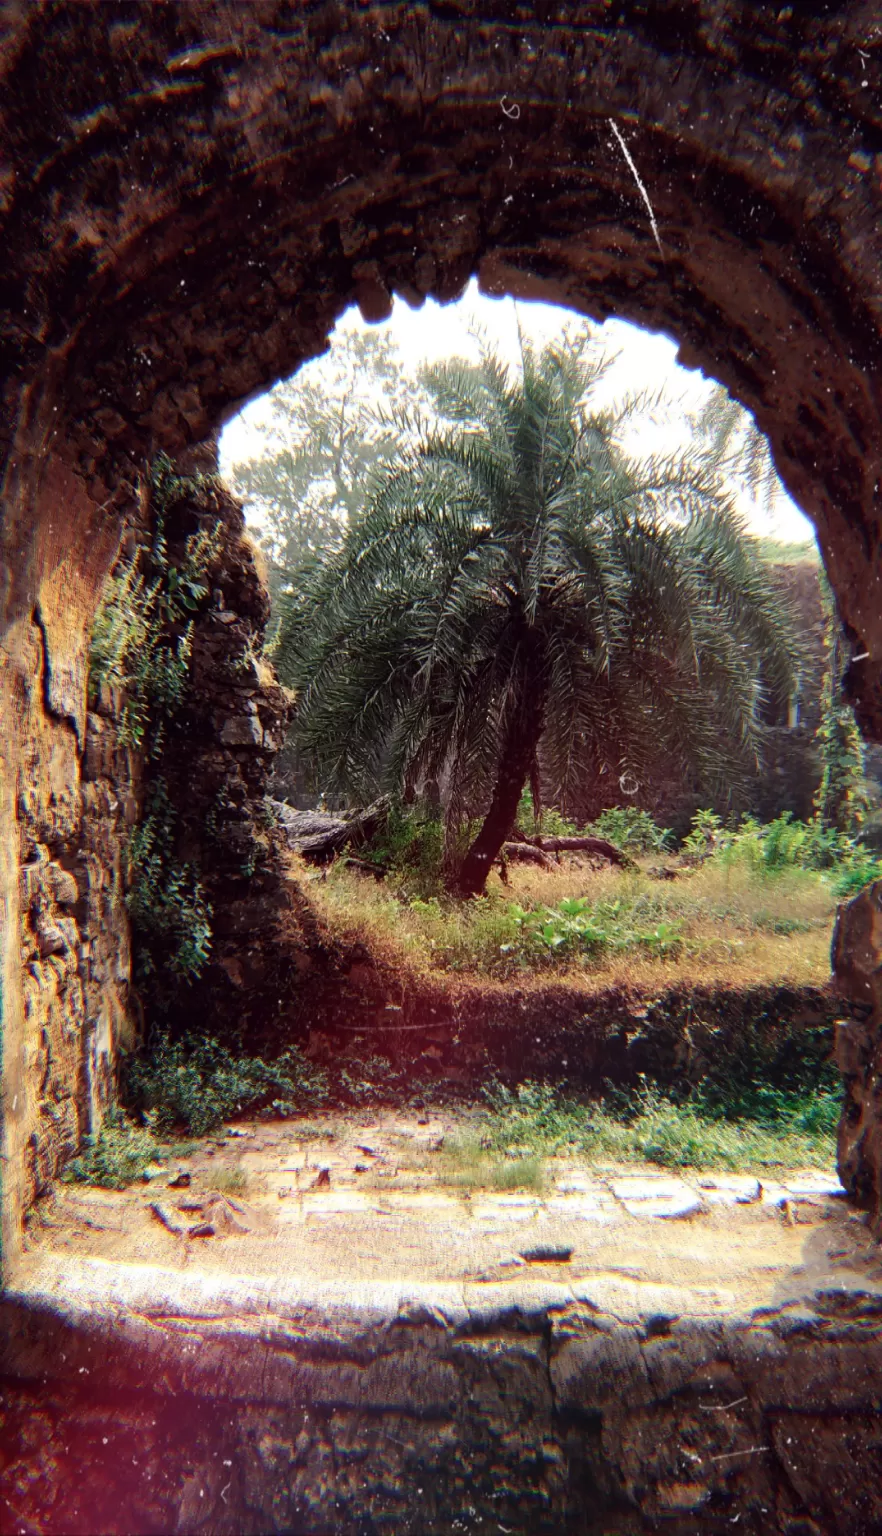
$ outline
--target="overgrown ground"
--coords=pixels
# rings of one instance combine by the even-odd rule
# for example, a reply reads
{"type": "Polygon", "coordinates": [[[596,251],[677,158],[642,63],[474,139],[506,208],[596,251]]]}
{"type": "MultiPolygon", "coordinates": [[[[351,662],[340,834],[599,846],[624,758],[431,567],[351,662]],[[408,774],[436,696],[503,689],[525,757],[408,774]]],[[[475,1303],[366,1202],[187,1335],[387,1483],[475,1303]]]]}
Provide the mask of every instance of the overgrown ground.
{"type": "MultiPolygon", "coordinates": [[[[602,1100],[585,1102],[547,1084],[528,1082],[513,1090],[490,1084],[475,1107],[444,1112],[454,1125],[429,1161],[402,1148],[399,1164],[429,1172],[433,1183],[460,1190],[544,1191],[552,1160],[564,1157],[590,1169],[607,1170],[629,1165],[765,1174],[784,1169],[833,1169],[840,1094],[831,1079],[808,1093],[760,1087],[726,1097],[700,1091],[681,1103],[646,1082],[637,1092],[610,1091],[602,1100]]],[[[225,1142],[224,1131],[197,1139],[158,1133],[116,1117],[69,1167],[64,1180],[116,1189],[161,1176],[162,1171],[225,1142]]],[[[257,1189],[240,1163],[209,1168],[204,1177],[208,1186],[227,1195],[252,1196],[257,1189]]],[[[327,1116],[320,1110],[312,1120],[292,1112],[288,1134],[297,1143],[333,1138],[326,1125],[327,1116]]]]}
{"type": "Polygon", "coordinates": [[[498,1088],[489,1090],[487,1104],[472,1135],[463,1135],[446,1149],[453,1181],[516,1188],[542,1178],[543,1159],[562,1152],[583,1157],[591,1163],[650,1163],[665,1167],[759,1171],[773,1167],[832,1166],[840,1093],[830,1082],[809,1093],[759,1088],[725,1100],[700,1092],[681,1104],[646,1083],[634,1094],[609,1092],[603,1101],[584,1104],[546,1085],[526,1083],[513,1092],[498,1088]]]}
{"type": "Polygon", "coordinates": [[[436,976],[450,973],[501,979],[538,975],[600,988],[616,983],[651,988],[679,980],[695,983],[718,981],[749,985],[771,981],[819,985],[829,977],[830,942],[837,901],[831,881],[824,872],[792,868],[769,875],[745,862],[711,862],[663,881],[648,872],[659,860],[646,855],[632,871],[590,867],[586,861],[571,857],[550,872],[523,865],[510,867],[508,889],[494,873],[485,897],[469,903],[409,895],[406,882],[396,890],[341,864],[321,875],[303,866],[300,872],[312,899],[330,927],[362,942],[389,963],[436,976]]]}
{"type": "Polygon", "coordinates": [[[397,850],[389,837],[381,851],[384,879],[369,873],[369,858],[319,871],[295,859],[297,878],[322,922],[328,955],[359,957],[354,992],[344,993],[342,1017],[322,1023],[318,1051],[285,1040],[265,1058],[246,1054],[242,1041],[161,1037],[129,1063],[123,1084],[133,1120],[113,1121],[70,1168],[72,1178],[121,1188],[153,1162],[181,1154],[181,1136],[204,1137],[238,1116],[295,1119],[331,1108],[457,1103],[466,1113],[434,1172],[455,1187],[541,1188],[548,1158],[738,1171],[833,1165],[842,1087],[830,1057],[834,1000],[824,993],[836,903],[880,870],[858,844],[788,820],[726,831],[710,813],[700,813],[690,840],[674,855],[650,823],[640,833],[657,841],[651,852],[626,847],[630,868],[597,867],[582,856],[565,854],[552,869],[512,864],[506,885],[495,873],[483,898],[463,902],[444,895],[437,825],[399,825],[397,850]]]}

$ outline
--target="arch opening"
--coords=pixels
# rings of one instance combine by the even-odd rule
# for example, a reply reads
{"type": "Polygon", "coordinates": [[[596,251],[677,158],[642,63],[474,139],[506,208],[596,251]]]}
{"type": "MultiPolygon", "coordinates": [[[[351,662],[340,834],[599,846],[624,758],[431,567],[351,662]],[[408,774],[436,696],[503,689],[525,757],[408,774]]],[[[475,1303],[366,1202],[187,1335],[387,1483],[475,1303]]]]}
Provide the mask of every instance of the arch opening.
{"type": "MultiPolygon", "coordinates": [[[[685,39],[664,55],[643,23],[612,32],[497,26],[459,39],[454,24],[426,13],[366,15],[346,33],[344,52],[317,15],[285,42],[263,21],[244,37],[218,36],[219,12],[199,13],[208,38],[191,47],[195,14],[140,31],[84,13],[47,35],[24,17],[4,55],[12,100],[27,100],[29,65],[46,50],[71,86],[59,99],[48,153],[45,124],[17,117],[9,149],[19,180],[6,214],[11,309],[28,322],[11,325],[3,595],[7,702],[39,787],[31,804],[7,774],[3,886],[11,892],[18,873],[15,826],[22,815],[58,843],[71,839],[79,813],[78,768],[85,741],[85,635],[126,514],[136,508],[148,458],[201,440],[245,399],[322,347],[333,322],[354,299],[369,321],[387,316],[396,292],[414,304],[457,296],[475,273],[486,292],[557,301],[600,320],[610,314],[679,336],[682,359],[722,379],[768,434],[780,475],[813,520],[856,657],[848,681],[867,732],[876,729],[877,326],[871,275],[878,227],[870,218],[865,178],[873,169],[855,117],[854,150],[843,171],[838,130],[809,130],[810,114],[781,129],[746,65],[746,40],[720,23],[713,45],[743,62],[702,76],[685,39]],[[817,216],[816,187],[825,181],[844,190],[836,215],[817,216]],[[767,127],[763,149],[745,125],[745,101],[767,127]],[[369,75],[342,61],[346,48],[371,53],[369,75]],[[292,97],[286,48],[304,86],[292,97]],[[85,47],[91,78],[75,61],[85,47]]],[[[18,1150],[26,1141],[22,993],[12,940],[5,950],[11,1135],[18,1150]]],[[[794,47],[813,59],[839,21],[788,19],[794,47]]],[[[11,1177],[10,1210],[20,1210],[21,1186],[11,1177]]],[[[781,100],[791,88],[782,61],[781,100]]]]}
{"type": "MultiPolygon", "coordinates": [[[[487,293],[554,302],[601,322],[611,315],[678,338],[683,362],[721,380],[767,433],[781,479],[812,521],[854,656],[846,682],[867,738],[882,737],[882,606],[879,595],[882,334],[878,22],[873,5],[734,7],[712,0],[610,11],[604,3],[513,17],[509,6],[396,5],[235,8],[210,0],[148,10],[63,3],[12,9],[0,40],[3,408],[0,594],[0,886],[3,1035],[3,1280],[20,1256],[23,1215],[102,1107],[125,1026],[131,963],[121,864],[128,802],[114,793],[109,698],[88,707],[88,633],[126,528],[148,514],[148,466],[161,451],[179,459],[269,384],[321,352],[334,323],[354,301],[370,322],[386,318],[396,294],[414,305],[455,299],[475,275],[487,293]]],[[[626,1275],[597,1290],[524,1302],[511,1372],[526,1427],[516,1446],[496,1431],[497,1365],[481,1375],[481,1393],[455,1394],[463,1356],[512,1320],[476,1294],[370,1299],[354,1321],[350,1296],[332,1296],[336,1369],[303,1345],[303,1298],[285,1287],[191,1291],[180,1303],[147,1288],[120,1327],[124,1363],[102,1360],[85,1395],[61,1375],[66,1357],[94,1366],[94,1308],[117,1306],[88,1270],[62,1322],[55,1279],[32,1292],[7,1354],[27,1427],[37,1378],[65,1415],[115,1431],[131,1365],[157,1411],[150,1428],[123,1426],[124,1462],[155,1467],[160,1442],[182,1492],[158,1504],[144,1483],[145,1527],[190,1526],[212,1509],[217,1524],[333,1527],[339,1483],[322,1470],[349,1464],[351,1424],[373,1453],[362,1463],[376,1510],[389,1512],[387,1464],[434,1466],[436,1422],[455,1422],[492,1468],[489,1512],[514,1525],[538,1503],[493,1501],[529,1465],[567,1467],[542,1477],[542,1519],[575,1526],[589,1506],[630,1509],[644,1523],[742,1502],[759,1529],[773,1507],[780,1529],[857,1531],[877,1516],[864,1471],[878,1442],[868,1334],[846,1388],[772,1382],[767,1360],[791,1349],[792,1315],[747,1348],[702,1314],[683,1353],[708,1372],[683,1382],[668,1345],[685,1334],[670,1289],[646,1299],[626,1275]],[[236,1377],[239,1430],[206,1409],[213,1445],[197,1444],[161,1392],[208,1403],[243,1336],[217,1318],[252,1305],[286,1332],[284,1349],[236,1377]],[[183,1318],[205,1347],[194,1366],[154,1351],[183,1318]],[[700,1473],[680,1456],[701,1423],[726,1424],[700,1473]],[[221,1444],[255,1476],[192,1479],[221,1444]],[[851,1463],[818,1454],[832,1423],[859,1445],[851,1463]],[[32,1350],[33,1296],[54,1321],[32,1350]],[[654,1371],[665,1377],[664,1402],[645,1400],[654,1371]],[[617,1338],[609,1354],[596,1318],[606,1313],[617,1338]],[[756,1454],[754,1403],[761,1408],[765,1455],[756,1454]],[[752,1404],[729,1430],[742,1385],[752,1404]],[[747,1469],[733,1496],[728,1457],[747,1469]],[[661,1446],[648,1479],[641,1446],[661,1446]],[[87,1393],[103,1393],[100,1425],[87,1393]],[[261,1435],[271,1399],[274,1437],[261,1435]]],[[[836,1045],[849,1096],[840,1163],[851,1190],[882,1222],[882,1145],[874,1064],[882,1022],[878,992],[879,914],[873,887],[841,923],[835,962],[854,1006],[836,1045]]],[[[133,1498],[96,1442],[87,1458],[64,1448],[80,1529],[95,1529],[97,1499],[122,1529],[133,1498]]],[[[236,577],[221,592],[242,648],[260,625],[261,589],[231,510],[225,543],[236,577]]],[[[462,1489],[461,1466],[443,1464],[421,1504],[427,1530],[445,1530],[462,1489]]],[[[242,770],[246,741],[213,744],[242,782],[230,802],[251,813],[263,783],[242,770]]],[[[817,1349],[854,1347],[826,1302],[819,1313],[817,1349]]],[[[796,1216],[781,1238],[814,1264],[824,1245],[796,1216]]],[[[24,1517],[50,1529],[61,1517],[36,1495],[24,1517]]]]}

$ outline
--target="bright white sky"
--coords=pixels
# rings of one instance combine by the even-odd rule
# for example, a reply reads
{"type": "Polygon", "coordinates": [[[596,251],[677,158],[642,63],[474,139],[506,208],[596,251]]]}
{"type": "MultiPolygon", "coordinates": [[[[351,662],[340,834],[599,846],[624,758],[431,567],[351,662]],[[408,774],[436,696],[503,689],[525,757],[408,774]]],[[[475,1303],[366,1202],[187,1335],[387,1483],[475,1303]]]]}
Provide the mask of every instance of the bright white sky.
{"type": "MultiPolygon", "coordinates": [[[[504,357],[516,365],[519,359],[518,318],[525,335],[538,346],[554,339],[574,316],[569,311],[546,304],[490,298],[479,293],[474,279],[458,303],[442,306],[431,300],[416,312],[398,298],[387,325],[397,345],[405,370],[416,372],[421,364],[455,356],[476,357],[470,326],[479,325],[504,357]]],[[[641,420],[636,437],[626,443],[631,452],[675,452],[689,434],[682,413],[700,406],[712,384],[701,372],[683,369],[676,361],[677,344],[665,335],[648,332],[620,320],[608,320],[602,330],[620,356],[603,381],[603,395],[611,400],[636,391],[664,392],[674,404],[664,420],[641,420]]],[[[220,442],[220,470],[227,475],[235,463],[260,457],[268,437],[266,395],[253,401],[224,427],[220,442]]],[[[814,537],[813,527],[782,488],[767,509],[743,495],[738,502],[753,532],[797,543],[814,537]]],[[[366,328],[356,307],[341,317],[331,337],[332,348],[344,343],[347,333],[366,328]]],[[[322,371],[326,358],[306,364],[313,378],[322,371]]]]}

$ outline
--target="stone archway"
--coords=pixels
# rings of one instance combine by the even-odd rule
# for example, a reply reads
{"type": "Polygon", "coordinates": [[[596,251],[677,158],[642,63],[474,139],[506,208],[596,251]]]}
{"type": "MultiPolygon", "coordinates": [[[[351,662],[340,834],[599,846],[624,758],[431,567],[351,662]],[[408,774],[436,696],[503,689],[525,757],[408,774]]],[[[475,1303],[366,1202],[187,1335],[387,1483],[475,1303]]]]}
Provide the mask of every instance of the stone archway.
{"type": "Polygon", "coordinates": [[[99,591],[148,455],[200,441],[243,400],[321,349],[335,318],[354,298],[368,319],[382,319],[396,291],[413,303],[454,297],[476,271],[486,290],[549,298],[601,319],[611,313],[678,336],[683,361],[707,368],[757,415],[785,483],[812,518],[857,656],[849,681],[865,730],[882,736],[882,607],[879,603],[882,140],[873,103],[882,84],[882,31],[870,0],[823,6],[733,5],[726,0],[517,8],[505,3],[302,7],[271,0],[247,7],[215,0],[150,7],[62,2],[8,12],[0,59],[3,80],[4,508],[0,609],[3,653],[0,872],[4,921],[5,1236],[14,1247],[24,1193],[21,1152],[34,1131],[35,1043],[24,1025],[17,930],[20,832],[30,827],[48,845],[74,835],[80,810],[86,636],[99,591]]]}

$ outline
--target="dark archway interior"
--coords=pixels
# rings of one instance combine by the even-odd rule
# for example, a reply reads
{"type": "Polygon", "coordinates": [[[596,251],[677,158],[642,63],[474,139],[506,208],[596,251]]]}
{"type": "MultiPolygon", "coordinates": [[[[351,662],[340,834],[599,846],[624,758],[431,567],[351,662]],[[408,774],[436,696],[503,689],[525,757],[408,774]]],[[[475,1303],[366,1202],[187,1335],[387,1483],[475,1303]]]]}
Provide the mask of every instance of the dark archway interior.
{"type": "MultiPolygon", "coordinates": [[[[862,52],[875,24],[873,6],[736,8],[718,0],[626,7],[614,19],[605,3],[516,14],[508,5],[298,7],[269,1],[256,7],[201,2],[171,7],[56,5],[14,13],[3,38],[4,508],[0,620],[4,644],[0,875],[7,912],[17,911],[22,829],[43,847],[72,846],[82,813],[85,636],[125,518],[134,514],[148,458],[201,442],[249,397],[321,350],[335,319],[354,299],[368,320],[387,315],[391,297],[452,299],[476,273],[485,291],[546,298],[598,319],[613,314],[677,336],[683,360],[721,379],[768,434],[782,480],[813,521],[856,657],[848,682],[866,733],[882,734],[882,606],[879,602],[881,134],[865,79],[880,85],[878,55],[862,52]]],[[[52,999],[41,1022],[25,1015],[18,941],[9,922],[4,940],[5,1236],[13,1250],[26,1188],[21,1162],[40,1122],[40,1029],[52,1036],[69,1077],[82,1075],[81,1051],[52,999]]],[[[125,971],[125,938],[108,934],[106,962],[125,971]]]]}

